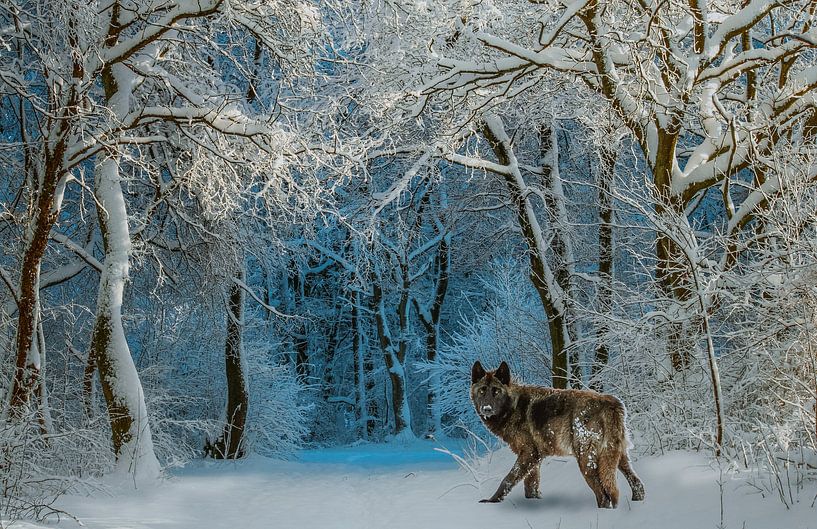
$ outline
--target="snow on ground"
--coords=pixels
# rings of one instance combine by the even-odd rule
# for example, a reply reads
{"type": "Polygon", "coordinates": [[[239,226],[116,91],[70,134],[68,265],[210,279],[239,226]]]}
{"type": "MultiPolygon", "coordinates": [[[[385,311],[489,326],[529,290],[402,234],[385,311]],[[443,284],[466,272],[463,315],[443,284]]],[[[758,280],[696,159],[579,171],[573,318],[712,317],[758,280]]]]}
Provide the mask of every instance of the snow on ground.
{"type": "MultiPolygon", "coordinates": [[[[514,460],[507,448],[476,461],[472,469],[460,468],[450,456],[434,450],[435,443],[422,441],[407,445],[369,445],[302,451],[299,461],[278,461],[255,457],[239,462],[199,461],[175,473],[169,480],[151,489],[105,497],[65,497],[59,505],[77,516],[90,529],[240,529],[271,528],[326,529],[473,528],[596,529],[657,528],[817,529],[817,509],[812,506],[817,487],[813,482],[799,495],[800,501],[788,510],[775,494],[761,493],[743,478],[720,474],[718,467],[701,454],[676,453],[658,457],[641,457],[633,464],[647,487],[646,502],[630,502],[626,481],[619,476],[622,500],[617,510],[597,510],[591,490],[585,485],[572,458],[548,459],[542,466],[542,499],[526,500],[520,484],[502,504],[478,504],[478,500],[491,494],[514,460]],[[718,481],[722,481],[724,514],[721,522],[721,495],[718,481]]],[[[76,528],[75,522],[61,522],[56,528],[76,528]]],[[[28,524],[16,524],[21,529],[36,527],[28,524]]]]}

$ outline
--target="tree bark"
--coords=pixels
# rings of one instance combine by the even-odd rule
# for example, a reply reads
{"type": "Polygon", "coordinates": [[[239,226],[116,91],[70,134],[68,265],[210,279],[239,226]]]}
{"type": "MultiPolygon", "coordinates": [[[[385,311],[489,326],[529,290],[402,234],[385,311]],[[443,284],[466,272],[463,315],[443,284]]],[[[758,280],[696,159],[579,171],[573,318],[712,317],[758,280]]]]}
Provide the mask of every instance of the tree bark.
{"type": "MultiPolygon", "coordinates": [[[[553,388],[565,389],[568,384],[568,360],[567,349],[570,339],[567,328],[564,300],[560,294],[552,291],[557,285],[546,259],[545,251],[543,247],[541,228],[536,217],[521,178],[512,148],[504,138],[500,138],[490,124],[484,121],[481,131],[491,147],[499,163],[511,169],[503,175],[515,210],[524,241],[527,247],[530,264],[530,279],[540,298],[548,323],[552,355],[551,369],[553,388]]],[[[491,117],[496,122],[494,126],[501,127],[501,121],[496,117],[491,117]]]]}
{"type": "MultiPolygon", "coordinates": [[[[673,238],[663,231],[658,231],[656,235],[656,278],[661,294],[678,310],[691,298],[690,279],[683,250],[673,238]]],[[[658,218],[671,219],[670,224],[677,219],[686,219],[683,200],[672,194],[671,187],[672,166],[677,136],[661,133],[659,142],[658,153],[653,170],[655,188],[658,196],[654,206],[658,218]]],[[[691,335],[689,322],[677,319],[667,323],[666,345],[671,364],[675,372],[682,370],[689,364],[691,350],[694,346],[694,339],[691,335]]]]}
{"type": "Polygon", "coordinates": [[[614,149],[601,147],[600,164],[597,183],[598,189],[599,224],[598,233],[598,256],[599,282],[597,298],[600,321],[596,330],[596,336],[595,359],[592,367],[591,388],[602,392],[604,388],[599,376],[601,371],[607,364],[609,360],[609,349],[605,341],[608,330],[607,318],[609,318],[612,307],[613,285],[613,266],[614,260],[612,188],[614,184],[616,159],[617,155],[614,149]]]}
{"type": "Polygon", "coordinates": [[[363,344],[362,324],[360,316],[360,292],[356,289],[352,291],[351,318],[351,328],[353,336],[352,347],[354,362],[355,411],[356,424],[362,439],[368,440],[369,434],[369,430],[366,426],[367,418],[367,409],[366,370],[365,372],[366,365],[363,344]]]}
{"type": "MultiPolygon", "coordinates": [[[[426,344],[426,358],[429,363],[434,362],[437,354],[440,320],[442,309],[449,285],[449,274],[451,251],[451,233],[444,235],[440,242],[435,260],[435,266],[437,273],[434,295],[431,305],[426,312],[422,309],[416,299],[414,300],[420,320],[425,330],[426,344]]],[[[436,398],[436,391],[440,386],[440,380],[438,374],[431,377],[427,398],[429,421],[428,434],[433,435],[442,431],[441,414],[436,398]]]]}
{"type": "MultiPolygon", "coordinates": [[[[58,140],[52,149],[46,149],[46,158],[42,180],[38,185],[31,207],[33,211],[31,216],[32,220],[27,236],[28,243],[23,256],[19,282],[18,310],[16,342],[15,368],[8,405],[10,417],[18,417],[23,413],[23,408],[38,391],[37,387],[41,382],[40,370],[41,364],[36,342],[36,336],[40,315],[40,272],[50,233],[58,217],[66,182],[66,176],[62,168],[67,139],[64,121],[59,121],[57,134],[58,140]]],[[[32,174],[29,180],[33,187],[35,178],[32,174]]]]}
{"type": "MultiPolygon", "coordinates": [[[[411,433],[411,412],[407,396],[404,364],[406,351],[406,343],[403,335],[397,340],[392,338],[387,317],[382,288],[377,277],[373,274],[372,282],[373,286],[373,303],[375,307],[375,317],[378,337],[391,384],[391,402],[394,419],[393,435],[398,436],[406,432],[411,433]]],[[[401,296],[398,306],[398,314],[402,334],[407,323],[407,315],[408,293],[405,289],[405,282],[409,278],[404,275],[401,296]]]]}
{"type": "MultiPolygon", "coordinates": [[[[559,152],[558,139],[552,123],[549,122],[540,126],[539,130],[542,178],[545,191],[544,196],[545,211],[550,225],[552,236],[552,250],[555,257],[554,276],[556,282],[565,294],[564,303],[563,324],[570,344],[575,343],[578,338],[577,319],[573,305],[573,284],[575,272],[575,257],[571,241],[567,232],[568,218],[564,192],[559,170],[559,152]]],[[[578,348],[573,348],[569,360],[572,387],[583,388],[583,377],[578,348]]]]}
{"type": "MultiPolygon", "coordinates": [[[[236,283],[232,283],[229,290],[229,296],[226,306],[225,374],[227,382],[227,397],[225,425],[221,436],[209,450],[210,455],[216,459],[236,459],[244,457],[245,453],[244,446],[246,421],[249,407],[249,402],[242,361],[242,336],[244,293],[243,289],[236,283]]],[[[244,269],[235,276],[243,282],[244,269]]]]}
{"type": "MultiPolygon", "coordinates": [[[[118,156],[112,153],[97,164],[94,179],[100,229],[102,235],[105,258],[100,276],[96,318],[91,341],[91,353],[98,370],[100,382],[107,405],[118,472],[132,475],[140,479],[152,479],[159,475],[159,464],[154,452],[143,389],[125,337],[121,312],[125,285],[128,276],[131,245],[125,200],[122,190],[118,156]]],[[[103,79],[107,102],[117,117],[121,118],[128,110],[130,92],[126,86],[128,73],[123,65],[110,65],[103,70],[103,79]]]]}
{"type": "MultiPolygon", "coordinates": [[[[310,376],[309,361],[309,354],[308,330],[307,320],[299,319],[296,326],[291,335],[291,341],[294,351],[293,360],[298,380],[303,383],[307,383],[310,376]]],[[[296,263],[293,262],[292,273],[288,278],[288,287],[292,295],[291,300],[291,312],[293,314],[299,302],[295,300],[302,300],[305,298],[306,278],[302,276],[301,272],[296,263]]]]}

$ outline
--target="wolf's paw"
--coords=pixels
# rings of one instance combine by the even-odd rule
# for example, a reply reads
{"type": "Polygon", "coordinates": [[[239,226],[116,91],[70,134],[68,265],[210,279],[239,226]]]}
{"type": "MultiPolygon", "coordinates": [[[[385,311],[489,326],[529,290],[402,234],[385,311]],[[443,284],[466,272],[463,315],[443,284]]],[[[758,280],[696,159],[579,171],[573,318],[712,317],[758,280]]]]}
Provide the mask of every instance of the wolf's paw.
{"type": "Polygon", "coordinates": [[[541,493],[538,491],[534,491],[532,492],[527,492],[525,493],[525,497],[529,499],[541,499],[542,497],[541,493]]]}
{"type": "Polygon", "coordinates": [[[498,503],[502,501],[502,499],[491,497],[492,498],[483,499],[478,502],[480,503],[498,503]]]}

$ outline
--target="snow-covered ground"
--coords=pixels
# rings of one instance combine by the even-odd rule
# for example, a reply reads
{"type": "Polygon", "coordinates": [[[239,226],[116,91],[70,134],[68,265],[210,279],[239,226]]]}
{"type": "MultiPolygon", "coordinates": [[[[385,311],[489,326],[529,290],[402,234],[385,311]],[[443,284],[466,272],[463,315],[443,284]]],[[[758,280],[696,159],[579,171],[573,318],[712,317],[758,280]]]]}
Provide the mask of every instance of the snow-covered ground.
{"type": "MultiPolygon", "coordinates": [[[[817,529],[817,508],[812,507],[817,488],[813,482],[799,494],[799,501],[789,509],[773,494],[762,493],[743,478],[723,474],[701,454],[674,453],[660,457],[641,457],[633,464],[647,487],[646,502],[631,503],[625,479],[618,478],[623,500],[616,511],[596,509],[593,495],[580,476],[574,459],[551,459],[542,464],[542,500],[525,500],[521,485],[514,490],[503,504],[479,504],[478,500],[490,495],[511,465],[514,456],[506,449],[480,459],[470,470],[456,464],[451,456],[435,451],[433,442],[418,442],[407,445],[365,445],[302,452],[298,461],[278,461],[255,457],[239,462],[195,462],[158,486],[146,490],[103,497],[64,497],[59,506],[78,516],[86,527],[112,529],[228,529],[279,528],[318,529],[341,528],[423,529],[436,528],[530,528],[589,529],[602,528],[689,529],[723,527],[741,529],[817,529]]],[[[75,522],[61,522],[57,528],[76,528],[75,522]]],[[[20,523],[13,527],[40,527],[20,523]]]]}

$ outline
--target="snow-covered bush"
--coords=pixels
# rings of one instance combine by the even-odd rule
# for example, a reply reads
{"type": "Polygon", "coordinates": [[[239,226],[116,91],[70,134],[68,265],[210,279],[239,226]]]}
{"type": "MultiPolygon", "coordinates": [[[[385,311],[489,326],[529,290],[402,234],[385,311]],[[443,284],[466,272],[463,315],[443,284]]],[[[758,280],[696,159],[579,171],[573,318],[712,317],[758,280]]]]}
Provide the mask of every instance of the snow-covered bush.
{"type": "Polygon", "coordinates": [[[40,418],[34,411],[0,429],[0,519],[13,520],[18,518],[42,520],[46,519],[57,520],[61,517],[71,515],[60,510],[55,506],[56,500],[65,493],[88,493],[103,488],[97,479],[113,464],[108,440],[97,425],[84,428],[65,428],[58,434],[42,434],[40,418]]]}
{"type": "MultiPolygon", "coordinates": [[[[722,451],[740,464],[795,462],[803,469],[813,464],[817,447],[817,425],[814,405],[817,392],[817,290],[817,191],[808,177],[796,173],[797,159],[793,154],[785,173],[787,184],[785,192],[766,197],[762,215],[757,215],[750,230],[740,238],[720,234],[717,226],[706,228],[716,233],[700,238],[701,245],[688,245],[690,276],[697,280],[696,297],[685,305],[664,300],[649,292],[634,291],[621,298],[614,325],[609,325],[604,338],[615,354],[602,372],[605,387],[625,400],[639,449],[653,453],[676,448],[710,448],[717,451],[716,401],[708,348],[712,348],[719,373],[723,426],[722,451]],[[669,365],[665,325],[668,316],[682,322],[688,340],[688,363],[680,371],[669,365]],[[744,253],[732,263],[730,253],[739,249],[744,253]]],[[[704,234],[704,221],[693,225],[704,234]]],[[[644,257],[644,251],[634,247],[632,251],[644,257]]]]}
{"type": "MultiPolygon", "coordinates": [[[[226,385],[224,370],[225,326],[219,313],[222,309],[217,300],[211,304],[202,303],[146,308],[145,319],[135,340],[145,348],[138,363],[146,365],[139,371],[145,390],[157,457],[164,467],[176,467],[202,455],[206,439],[217,439],[224,424],[226,385]],[[161,322],[156,319],[157,313],[162,315],[161,322]]],[[[303,395],[305,388],[298,380],[290,365],[282,361],[280,346],[274,339],[275,327],[247,314],[244,321],[252,335],[242,349],[249,404],[244,446],[247,451],[283,458],[299,447],[309,427],[308,410],[303,395]]]]}
{"type": "MultiPolygon", "coordinates": [[[[204,396],[199,394],[193,389],[199,384],[191,385],[190,381],[180,386],[166,383],[173,377],[165,366],[155,366],[140,372],[140,377],[144,384],[146,404],[148,408],[155,453],[164,469],[180,467],[203,454],[203,439],[207,433],[217,428],[221,425],[212,417],[202,417],[200,413],[206,401],[204,396]]],[[[205,377],[199,375],[196,380],[203,382],[205,377]]]]}
{"type": "MultiPolygon", "coordinates": [[[[53,346],[46,349],[48,362],[44,367],[43,385],[39,389],[47,406],[27,405],[21,413],[13,417],[0,413],[0,520],[23,518],[52,520],[70,515],[59,510],[54,503],[64,493],[87,493],[102,488],[99,478],[114,464],[106,415],[90,418],[85,414],[82,378],[82,366],[68,367],[78,356],[65,330],[85,330],[82,309],[73,304],[58,301],[45,313],[48,324],[43,326],[45,340],[53,346]],[[63,347],[54,346],[56,335],[62,338],[63,347]]],[[[14,329],[4,310],[0,311],[0,405],[5,405],[13,373],[14,329]]],[[[50,300],[47,290],[42,298],[50,300]]]]}
{"type": "MultiPolygon", "coordinates": [[[[65,493],[85,494],[103,489],[100,478],[113,467],[114,462],[110,444],[110,435],[106,416],[87,417],[84,412],[81,382],[68,373],[56,368],[67,363],[67,351],[53,351],[50,357],[52,370],[46,372],[45,384],[49,395],[49,408],[46,415],[41,407],[27,407],[22,415],[10,419],[3,418],[0,429],[0,518],[13,520],[17,518],[54,520],[71,516],[55,506],[56,500],[65,493]]],[[[9,362],[3,362],[4,366],[14,365],[9,362]]],[[[4,373],[0,378],[10,380],[4,373]]]]}
{"type": "Polygon", "coordinates": [[[303,398],[306,388],[298,379],[292,367],[279,361],[279,357],[270,347],[260,343],[252,343],[245,346],[246,370],[248,383],[249,403],[246,437],[246,446],[249,451],[272,457],[284,457],[289,455],[302,445],[303,440],[309,431],[308,417],[311,408],[303,398]]]}
{"type": "Polygon", "coordinates": [[[488,272],[481,279],[486,298],[475,301],[483,304],[482,310],[476,311],[474,316],[460,321],[460,328],[449,336],[442,345],[434,363],[419,363],[418,368],[430,376],[437,375],[440,381],[439,402],[445,430],[451,435],[462,436],[468,431],[486,433],[470,402],[470,373],[473,363],[478,360],[488,369],[495,369],[503,360],[508,361],[514,380],[538,384],[549,384],[551,379],[547,335],[547,322],[543,320],[540,302],[523,271],[525,264],[510,260],[494,261],[488,272]]]}

